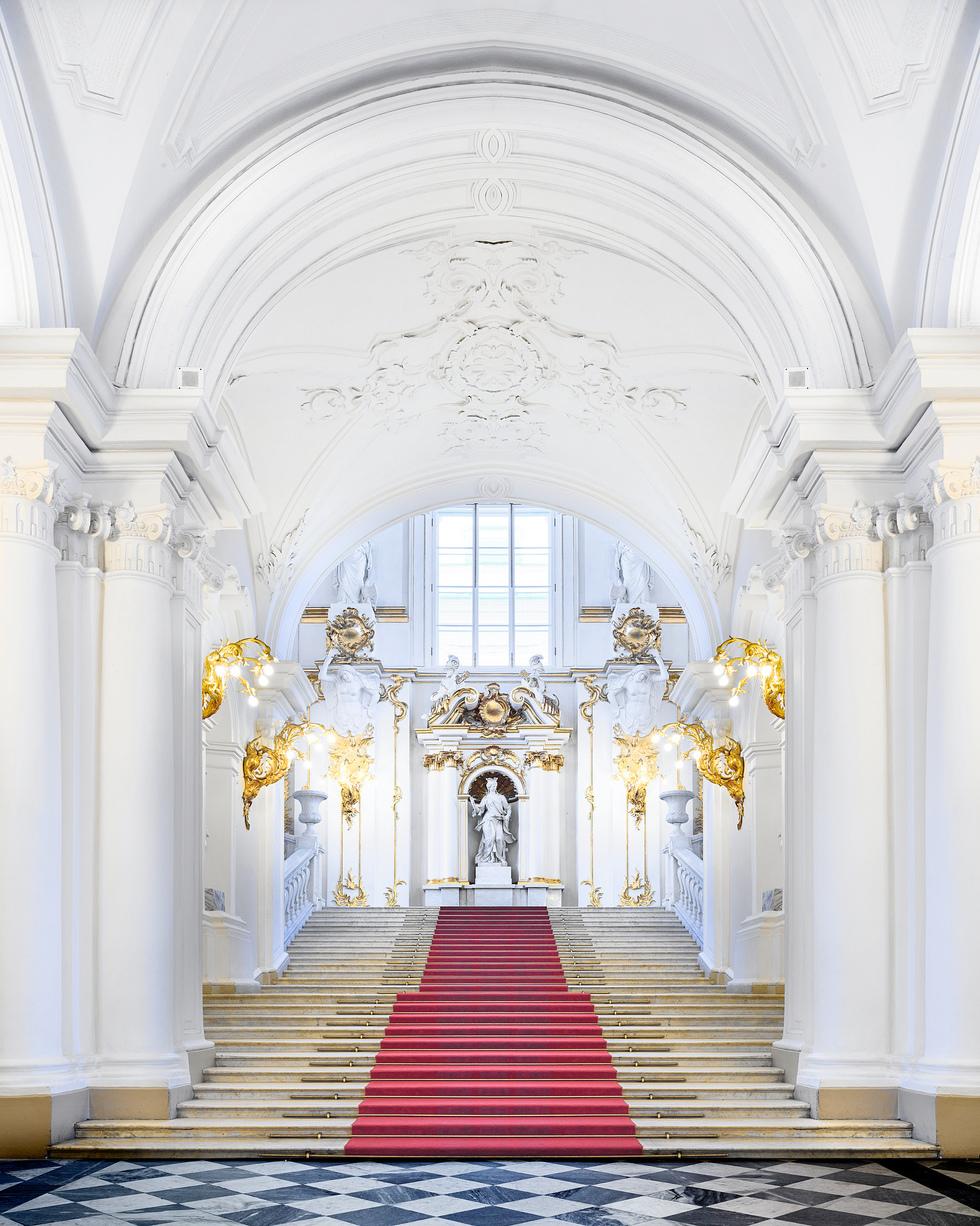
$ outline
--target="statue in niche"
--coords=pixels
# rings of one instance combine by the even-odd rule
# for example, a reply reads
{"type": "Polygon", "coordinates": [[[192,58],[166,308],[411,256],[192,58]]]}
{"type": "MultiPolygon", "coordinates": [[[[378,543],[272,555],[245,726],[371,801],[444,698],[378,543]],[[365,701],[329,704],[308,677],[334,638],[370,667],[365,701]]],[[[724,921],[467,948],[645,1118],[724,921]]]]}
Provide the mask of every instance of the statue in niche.
{"type": "Polygon", "coordinates": [[[544,662],[542,654],[535,654],[530,657],[527,668],[523,670],[521,675],[524,685],[533,692],[541,707],[548,714],[557,716],[559,712],[559,705],[557,697],[547,691],[543,680],[544,662]]]}
{"type": "Polygon", "coordinates": [[[511,809],[508,800],[498,790],[496,776],[490,775],[487,779],[485,792],[481,800],[471,799],[472,816],[476,819],[476,827],[482,838],[475,856],[475,864],[480,865],[507,865],[507,846],[516,840],[510,832],[511,809]]]}
{"type": "Polygon", "coordinates": [[[335,573],[337,593],[333,603],[345,608],[366,605],[373,607],[377,596],[376,586],[373,581],[373,557],[371,544],[368,540],[359,546],[337,566],[335,573]]]}
{"type": "Polygon", "coordinates": [[[367,731],[370,721],[371,709],[378,696],[377,691],[356,668],[345,665],[329,672],[329,661],[325,661],[320,673],[320,679],[324,705],[324,723],[342,736],[362,735],[367,731]]]}
{"type": "Polygon", "coordinates": [[[654,596],[654,585],[655,577],[653,569],[638,552],[621,539],[617,543],[613,585],[611,589],[611,602],[616,610],[636,607],[655,610],[653,616],[658,619],[660,615],[654,596]]]}
{"type": "Polygon", "coordinates": [[[650,731],[656,722],[656,708],[662,694],[667,678],[666,666],[660,658],[657,673],[648,665],[637,665],[627,673],[611,678],[608,684],[608,695],[615,712],[615,722],[628,736],[644,735],[650,731]]]}
{"type": "Polygon", "coordinates": [[[461,670],[459,657],[452,653],[446,660],[444,675],[432,693],[430,709],[432,713],[440,712],[447,708],[452,695],[461,688],[470,673],[461,670]]]}

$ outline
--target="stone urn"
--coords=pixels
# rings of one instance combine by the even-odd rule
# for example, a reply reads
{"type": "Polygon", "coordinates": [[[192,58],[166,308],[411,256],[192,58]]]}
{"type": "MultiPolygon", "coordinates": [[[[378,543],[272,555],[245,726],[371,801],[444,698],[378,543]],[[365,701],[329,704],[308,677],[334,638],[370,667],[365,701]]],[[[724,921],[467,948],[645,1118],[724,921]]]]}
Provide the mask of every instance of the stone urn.
{"type": "Polygon", "coordinates": [[[687,789],[674,789],[660,793],[660,797],[667,805],[666,820],[673,828],[671,839],[672,843],[679,839],[689,842],[691,837],[685,834],[682,829],[688,820],[687,805],[694,797],[694,793],[687,789]]]}
{"type": "Polygon", "coordinates": [[[320,806],[323,801],[327,799],[326,793],[313,789],[301,789],[293,792],[291,797],[300,803],[300,812],[297,819],[303,823],[308,833],[312,826],[317,824],[321,821],[320,806]]]}

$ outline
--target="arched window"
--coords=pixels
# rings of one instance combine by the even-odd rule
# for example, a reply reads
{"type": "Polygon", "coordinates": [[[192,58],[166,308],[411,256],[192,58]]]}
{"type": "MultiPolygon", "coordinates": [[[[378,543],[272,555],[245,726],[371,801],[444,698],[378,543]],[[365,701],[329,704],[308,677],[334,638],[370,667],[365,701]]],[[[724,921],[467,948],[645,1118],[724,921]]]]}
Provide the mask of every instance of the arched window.
{"type": "Polygon", "coordinates": [[[432,519],[434,552],[433,597],[434,654],[440,663],[454,653],[467,668],[521,668],[535,653],[552,660],[553,601],[555,586],[553,551],[556,517],[548,510],[520,505],[481,503],[445,508],[435,513],[432,519]]]}

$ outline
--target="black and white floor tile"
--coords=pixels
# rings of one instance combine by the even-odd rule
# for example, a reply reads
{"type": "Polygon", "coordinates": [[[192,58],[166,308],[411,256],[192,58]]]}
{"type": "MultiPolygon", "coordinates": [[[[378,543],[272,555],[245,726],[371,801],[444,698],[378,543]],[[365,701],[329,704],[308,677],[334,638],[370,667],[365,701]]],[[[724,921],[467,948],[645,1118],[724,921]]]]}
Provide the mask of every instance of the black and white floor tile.
{"type": "Polygon", "coordinates": [[[666,1219],[679,1226],[747,1226],[768,1221],[800,1226],[861,1226],[884,1222],[932,1226],[980,1226],[980,1163],[856,1162],[851,1163],[738,1161],[655,1163],[627,1161],[583,1163],[530,1161],[346,1162],[334,1164],[290,1161],[242,1163],[197,1161],[156,1163],[19,1161],[0,1163],[0,1226],[145,1223],[149,1226],[212,1226],[236,1222],[250,1226],[285,1226],[292,1223],[329,1223],[344,1226],[406,1226],[417,1223],[456,1223],[462,1226],[634,1226],[666,1219]]]}

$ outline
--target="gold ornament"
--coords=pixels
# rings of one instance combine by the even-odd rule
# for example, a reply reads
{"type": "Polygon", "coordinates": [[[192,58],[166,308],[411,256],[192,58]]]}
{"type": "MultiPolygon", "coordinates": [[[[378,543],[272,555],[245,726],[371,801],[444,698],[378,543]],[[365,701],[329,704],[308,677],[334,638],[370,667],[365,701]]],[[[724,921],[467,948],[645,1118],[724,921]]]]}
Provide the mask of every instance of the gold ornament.
{"type": "Polygon", "coordinates": [[[621,749],[614,761],[618,776],[626,788],[628,813],[634,819],[635,827],[639,830],[646,814],[647,787],[657,776],[658,757],[647,736],[630,736],[620,733],[614,736],[616,743],[621,749]]]}
{"type": "Polygon", "coordinates": [[[337,881],[333,894],[333,900],[336,906],[354,908],[367,907],[367,897],[360,881],[354,879],[352,870],[348,869],[346,877],[337,881]]]}
{"type": "Polygon", "coordinates": [[[385,904],[387,908],[394,909],[400,907],[397,891],[398,887],[406,884],[405,880],[397,879],[392,886],[385,888],[385,904]]]}
{"type": "Polygon", "coordinates": [[[653,651],[660,652],[662,637],[661,623],[642,608],[632,608],[618,619],[613,627],[613,639],[618,653],[634,661],[650,660],[653,651]]]}
{"type": "Polygon", "coordinates": [[[689,722],[676,721],[652,730],[651,739],[656,744],[660,739],[674,734],[692,741],[692,748],[679,755],[679,759],[694,755],[697,767],[702,776],[710,782],[725,789],[735,802],[738,815],[737,829],[742,829],[744,814],[744,763],[740,742],[729,736],[725,736],[716,744],[710,734],[700,721],[689,722]]]}
{"type": "Polygon", "coordinates": [[[546,771],[559,772],[564,766],[564,756],[559,753],[550,753],[542,751],[528,751],[524,757],[524,769],[538,767],[546,771]]]}
{"type": "Polygon", "coordinates": [[[719,645],[713,658],[717,677],[731,679],[740,668],[743,674],[731,691],[732,705],[737,705],[737,700],[752,678],[759,676],[762,682],[763,699],[769,711],[780,719],[785,719],[785,675],[782,657],[764,641],[756,642],[732,635],[719,645]]]}
{"type": "Polygon", "coordinates": [[[620,907],[644,907],[652,905],[655,900],[649,880],[645,878],[641,881],[639,869],[634,874],[632,879],[628,879],[620,896],[619,903],[620,907]]]}
{"type": "Polygon", "coordinates": [[[589,907],[597,909],[602,908],[602,889],[596,886],[591,879],[584,879],[581,884],[590,887],[589,894],[589,907]]]}
{"type": "Polygon", "coordinates": [[[250,829],[250,808],[258,793],[265,787],[275,784],[285,777],[293,760],[299,755],[294,747],[297,741],[305,739],[315,739],[319,736],[329,737],[329,731],[323,725],[306,720],[300,723],[287,722],[275,736],[271,745],[264,742],[262,737],[258,736],[247,743],[243,763],[243,814],[246,829],[250,829]]]}
{"type": "Polygon", "coordinates": [[[239,640],[222,643],[205,657],[202,678],[202,718],[206,719],[214,715],[221,707],[225,691],[226,681],[229,676],[238,681],[242,689],[253,703],[257,702],[254,686],[245,673],[251,671],[256,685],[264,684],[263,680],[273,672],[273,664],[277,661],[268,645],[261,639],[249,637],[239,640]],[[257,649],[253,652],[249,651],[250,646],[257,649]]]}
{"type": "Polygon", "coordinates": [[[462,769],[463,763],[463,755],[458,751],[447,750],[426,754],[423,758],[423,767],[427,770],[442,770],[447,767],[462,769]]]}
{"type": "Polygon", "coordinates": [[[341,810],[342,818],[348,829],[352,826],[354,818],[359,814],[361,784],[369,777],[373,762],[369,750],[373,742],[373,728],[369,728],[365,734],[338,737],[332,746],[329,774],[341,787],[341,810]]]}
{"type": "Polygon", "coordinates": [[[399,908],[398,887],[407,883],[398,878],[398,840],[399,805],[402,798],[402,790],[398,782],[398,757],[399,727],[402,720],[406,717],[408,709],[407,703],[399,699],[398,695],[408,679],[403,675],[394,674],[386,687],[382,687],[379,700],[390,702],[393,708],[392,771],[392,871],[393,884],[385,890],[386,908],[399,908]]]}
{"type": "Polygon", "coordinates": [[[331,621],[327,621],[326,634],[326,645],[328,650],[333,649],[339,662],[344,663],[364,657],[373,647],[375,633],[374,626],[356,608],[348,607],[331,621]]]}

